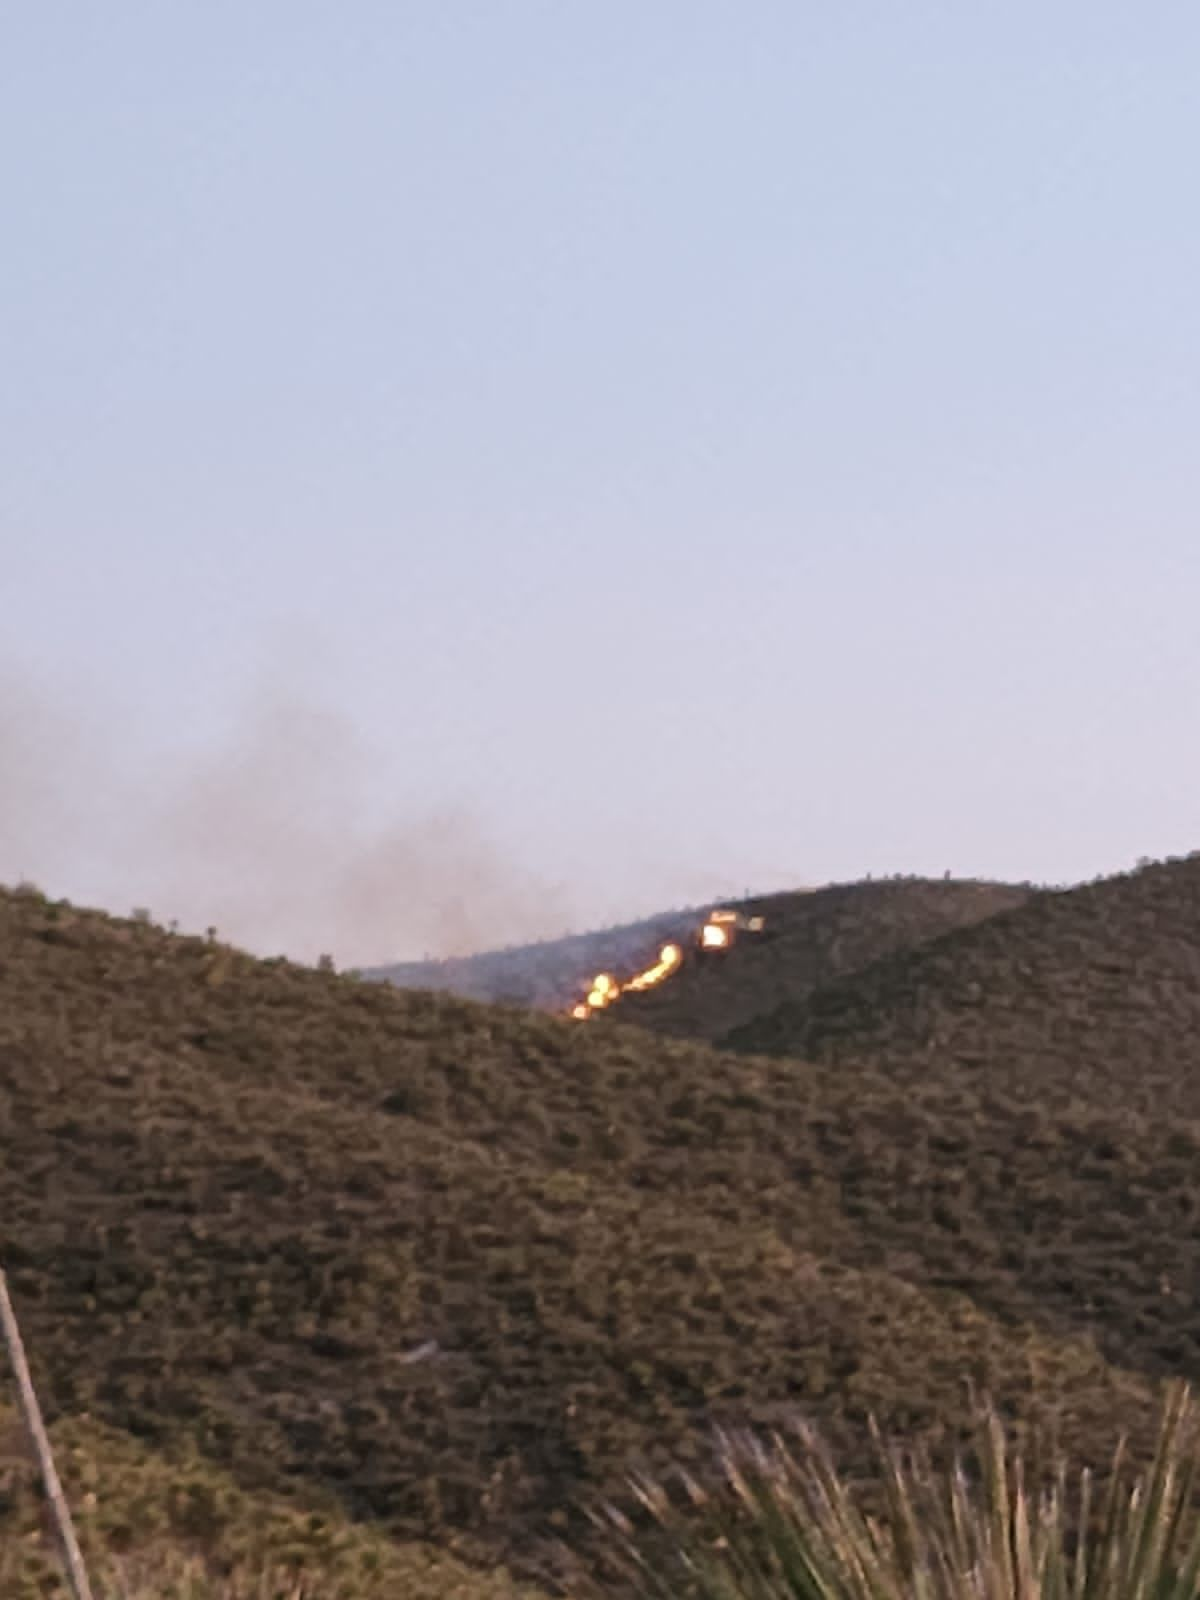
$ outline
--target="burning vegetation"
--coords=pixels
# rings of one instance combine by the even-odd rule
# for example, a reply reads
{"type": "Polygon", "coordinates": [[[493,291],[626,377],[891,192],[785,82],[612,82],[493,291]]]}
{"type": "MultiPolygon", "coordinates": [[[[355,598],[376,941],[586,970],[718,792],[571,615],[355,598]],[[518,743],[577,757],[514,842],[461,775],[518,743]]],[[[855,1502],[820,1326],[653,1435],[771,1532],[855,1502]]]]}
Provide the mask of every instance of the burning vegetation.
{"type": "MultiPolygon", "coordinates": [[[[612,1005],[625,993],[642,991],[659,985],[681,968],[685,958],[684,947],[677,942],[662,945],[658,958],[653,964],[625,979],[620,979],[608,972],[600,972],[592,980],[585,998],[573,1006],[570,1014],[577,1020],[584,1020],[612,1005]]],[[[712,910],[695,933],[695,953],[702,955],[727,951],[740,933],[760,933],[765,925],[762,916],[748,916],[736,910],[720,908],[712,910]]]]}

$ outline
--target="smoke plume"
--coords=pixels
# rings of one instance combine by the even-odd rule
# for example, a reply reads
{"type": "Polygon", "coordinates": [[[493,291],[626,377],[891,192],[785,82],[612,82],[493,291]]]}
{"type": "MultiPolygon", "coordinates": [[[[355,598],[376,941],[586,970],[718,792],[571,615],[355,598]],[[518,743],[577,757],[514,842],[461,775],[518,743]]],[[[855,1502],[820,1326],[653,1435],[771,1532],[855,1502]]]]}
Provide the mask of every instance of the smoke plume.
{"type": "Polygon", "coordinates": [[[191,931],[216,926],[221,936],[259,952],[310,960],[327,951],[343,965],[422,955],[452,956],[559,932],[571,919],[562,889],[539,882],[514,863],[470,808],[415,793],[380,801],[371,752],[346,713],[277,688],[255,696],[240,712],[227,739],[174,767],[172,776],[139,781],[120,765],[122,743],[115,725],[99,738],[96,717],[73,716],[10,669],[0,672],[0,880],[34,879],[49,892],[96,902],[123,914],[138,905],[191,931]]]}

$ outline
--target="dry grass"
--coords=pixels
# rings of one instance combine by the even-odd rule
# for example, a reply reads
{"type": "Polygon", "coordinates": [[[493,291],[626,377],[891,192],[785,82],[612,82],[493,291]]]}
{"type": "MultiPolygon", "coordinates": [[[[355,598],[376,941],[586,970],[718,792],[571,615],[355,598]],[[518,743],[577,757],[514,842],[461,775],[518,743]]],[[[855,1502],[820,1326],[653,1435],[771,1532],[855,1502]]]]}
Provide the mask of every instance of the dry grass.
{"type": "Polygon", "coordinates": [[[650,1600],[934,1600],[1193,1600],[1200,1590],[1200,1521],[1196,1507],[1198,1461],[1195,1411],[1185,1390],[1176,1388],[1168,1398],[1154,1455],[1144,1470],[1133,1471],[1119,1451],[1101,1493],[1086,1470],[1072,1476],[1062,1461],[1048,1474],[1013,1446],[994,1411],[984,1417],[971,1456],[947,1470],[934,1469],[927,1455],[878,1445],[878,1497],[869,1511],[819,1437],[807,1428],[769,1439],[731,1438],[723,1443],[718,1481],[705,1487],[685,1476],[680,1486],[647,1480],[637,1487],[640,1527],[620,1512],[610,1516],[612,1569],[622,1591],[650,1600]]]}
{"type": "MultiPolygon", "coordinates": [[[[214,1573],[201,1560],[168,1551],[132,1562],[106,1563],[93,1580],[94,1600],[336,1600],[324,1586],[316,1587],[293,1572],[265,1569],[223,1576],[214,1573]]],[[[5,1576],[0,1565],[0,1580],[5,1576]]]]}
{"type": "MultiPolygon", "coordinates": [[[[585,1556],[567,1563],[568,1593],[618,1600],[800,1600],[1194,1600],[1200,1592],[1200,1462],[1196,1411],[1184,1386],[1174,1386],[1166,1397],[1155,1448],[1139,1471],[1119,1449],[1099,1487],[1088,1470],[1071,1472],[1066,1461],[1017,1444],[994,1409],[983,1412],[969,1453],[946,1467],[937,1467],[923,1448],[905,1450],[875,1437],[875,1472],[869,1490],[845,1477],[827,1443],[809,1426],[796,1426],[764,1438],[742,1433],[722,1438],[715,1471],[701,1477],[693,1470],[635,1481],[622,1509],[611,1505],[595,1517],[601,1533],[585,1556]]],[[[166,1545],[125,1561],[104,1561],[97,1572],[95,1600],[407,1600],[412,1590],[392,1573],[351,1590],[335,1577],[256,1563],[228,1574],[166,1545]]],[[[0,1546],[0,1582],[8,1596],[15,1571],[0,1546]]],[[[442,1600],[464,1592],[448,1580],[442,1600]]]]}

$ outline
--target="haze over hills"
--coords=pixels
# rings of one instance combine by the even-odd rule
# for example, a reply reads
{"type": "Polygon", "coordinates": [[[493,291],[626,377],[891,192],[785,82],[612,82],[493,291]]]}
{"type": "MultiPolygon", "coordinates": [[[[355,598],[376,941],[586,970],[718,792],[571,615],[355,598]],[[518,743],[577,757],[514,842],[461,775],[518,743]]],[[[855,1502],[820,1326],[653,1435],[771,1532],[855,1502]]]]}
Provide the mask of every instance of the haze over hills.
{"type": "Polygon", "coordinates": [[[753,1004],[738,996],[735,964],[697,966],[727,988],[695,1028],[800,993],[733,1036],[756,1049],[810,1048],[816,1058],[723,1052],[616,1018],[580,1023],[296,967],[25,895],[0,894],[0,1242],[48,1402],[63,1417],[86,1415],[155,1456],[186,1448],[245,1493],[352,1518],[417,1548],[544,1576],[550,1536],[575,1526],[580,1499],[618,1488],[631,1462],[703,1457],[715,1422],[767,1421],[795,1408],[823,1422],[844,1460],[862,1466],[867,1412],[889,1429],[946,1441],[966,1426],[968,1379],[1017,1416],[1058,1414],[1065,1444],[1099,1462],[1121,1426],[1144,1440],[1158,1383],[1200,1361],[1200,1128],[1193,1096],[1200,864],[1189,860],[1060,895],[951,884],[852,886],[776,910],[787,936],[743,953],[753,1004]],[[954,1013],[957,1028],[931,1047],[925,1019],[954,1013]]]}

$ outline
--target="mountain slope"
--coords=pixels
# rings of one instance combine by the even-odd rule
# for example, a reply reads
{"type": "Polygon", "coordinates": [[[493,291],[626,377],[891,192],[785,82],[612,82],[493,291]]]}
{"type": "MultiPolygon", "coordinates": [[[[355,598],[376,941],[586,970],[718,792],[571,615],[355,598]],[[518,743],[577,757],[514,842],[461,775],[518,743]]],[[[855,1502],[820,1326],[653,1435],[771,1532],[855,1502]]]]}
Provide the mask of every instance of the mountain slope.
{"type": "Polygon", "coordinates": [[[846,1460],[862,1463],[866,1411],[891,1428],[951,1437],[966,1421],[965,1373],[1018,1413],[1063,1409],[1065,1443],[1103,1460],[1120,1425],[1140,1436],[1157,1380],[1200,1360],[1200,1324],[1188,1286],[1199,1279],[1200,1141],[1190,1124],[1172,1129],[1095,1104],[1035,1107],[936,1067],[902,1084],[887,1067],[736,1057],[622,1026],[596,1028],[334,977],[24,897],[0,896],[0,1241],[47,1398],[60,1413],[88,1413],[158,1449],[193,1447],[248,1489],[306,1504],[333,1496],[353,1515],[489,1565],[501,1558],[540,1572],[547,1533],[570,1524],[578,1497],[615,1488],[630,1460],[704,1451],[713,1422],[767,1419],[797,1405],[826,1423],[846,1460]]]}
{"type": "Polygon", "coordinates": [[[787,1002],[801,1002],[821,986],[894,953],[916,947],[952,929],[967,926],[1025,903],[1032,891],[1022,887],[971,881],[892,879],[830,886],[819,890],[763,897],[745,904],[746,913],[764,917],[764,936],[741,938],[727,952],[688,960],[681,971],[660,987],[622,998],[619,1019],[674,1036],[717,1041],[787,1002]]]}
{"type": "MultiPolygon", "coordinates": [[[[184,1593],[183,1576],[196,1566],[241,1580],[246,1594],[264,1595],[262,1575],[303,1572],[307,1593],[357,1600],[398,1592],[414,1600],[536,1600],[536,1591],[520,1588],[503,1574],[471,1568],[432,1546],[395,1543],[376,1531],[351,1524],[332,1499],[301,1509],[276,1495],[243,1491],[222,1472],[192,1453],[157,1454],[126,1434],[84,1417],[61,1420],[52,1430],[52,1445],[92,1581],[129,1576],[137,1594],[184,1593]]],[[[7,1600],[36,1600],[67,1595],[43,1497],[14,1410],[0,1402],[0,1591],[7,1600]]]]}
{"type": "Polygon", "coordinates": [[[724,1034],[730,1048],[843,1060],[863,1058],[881,1063],[902,1080],[919,1084],[930,1070],[955,1068],[996,1090],[1045,1105],[1082,1104],[1141,1112],[1150,1117],[1200,1117],[1200,856],[1066,891],[1042,894],[1002,916],[894,956],[724,1034]]]}
{"type": "Polygon", "coordinates": [[[704,910],[672,911],[611,928],[466,956],[387,964],[364,969],[361,976],[405,988],[430,989],[484,1002],[520,1005],[564,1013],[580,998],[594,975],[603,970],[630,972],[652,963],[664,941],[686,939],[703,920],[704,910]]]}
{"type": "Polygon", "coordinates": [[[429,988],[487,1002],[512,1003],[565,1013],[586,991],[595,975],[603,970],[624,976],[651,965],[665,941],[679,941],[690,955],[683,969],[663,986],[623,998],[620,1017],[677,1037],[715,1039],[790,1000],[803,999],[816,987],[893,952],[1023,903],[1032,892],[1029,888],[981,882],[895,878],[781,893],[736,903],[747,914],[765,917],[766,937],[741,941],[731,950],[703,963],[690,959],[695,937],[710,907],[670,912],[618,927],[458,958],[399,963],[366,969],[361,976],[407,988],[429,988]]]}

